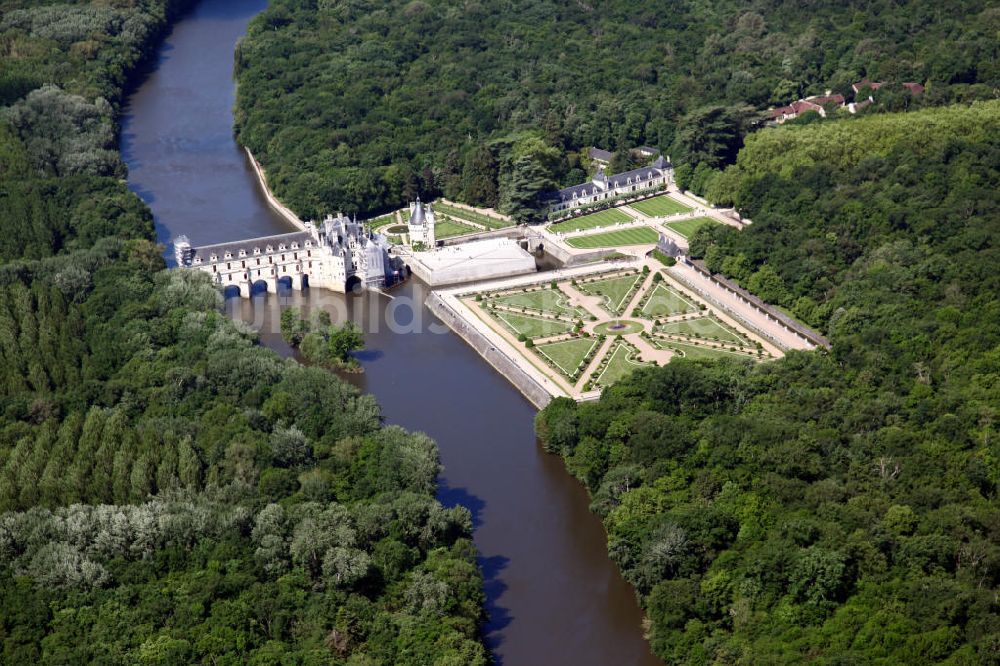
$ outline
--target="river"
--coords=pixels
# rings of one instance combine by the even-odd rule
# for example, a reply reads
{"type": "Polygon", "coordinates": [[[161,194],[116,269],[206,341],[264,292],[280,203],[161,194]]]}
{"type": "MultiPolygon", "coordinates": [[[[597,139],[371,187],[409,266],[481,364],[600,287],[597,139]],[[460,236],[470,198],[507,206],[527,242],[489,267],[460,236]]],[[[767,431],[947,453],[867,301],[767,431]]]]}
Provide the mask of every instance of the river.
{"type": "MultiPolygon", "coordinates": [[[[319,290],[258,296],[254,301],[228,300],[230,311],[260,329],[262,342],[285,356],[292,353],[275,332],[279,309],[291,305],[328,308],[339,319],[352,316],[365,330],[366,350],[360,354],[365,372],[349,379],[378,398],[387,422],[428,433],[438,442],[444,467],[439,494],[443,504],[468,506],[474,518],[474,536],[484,574],[490,619],[485,629],[487,643],[500,663],[511,666],[538,664],[657,664],[642,634],[642,617],[632,591],[606,554],[606,536],[598,519],[589,512],[586,490],[567,473],[560,458],[543,452],[533,434],[534,408],[505,380],[422,306],[423,286],[415,280],[387,296],[344,297],[319,290]]],[[[250,19],[266,6],[266,1],[205,0],[178,22],[142,84],[131,94],[123,117],[122,153],[129,168],[129,186],[152,207],[161,243],[184,233],[197,245],[289,231],[289,224],[267,207],[246,158],[232,138],[234,87],[231,77],[234,47],[250,19]]]]}

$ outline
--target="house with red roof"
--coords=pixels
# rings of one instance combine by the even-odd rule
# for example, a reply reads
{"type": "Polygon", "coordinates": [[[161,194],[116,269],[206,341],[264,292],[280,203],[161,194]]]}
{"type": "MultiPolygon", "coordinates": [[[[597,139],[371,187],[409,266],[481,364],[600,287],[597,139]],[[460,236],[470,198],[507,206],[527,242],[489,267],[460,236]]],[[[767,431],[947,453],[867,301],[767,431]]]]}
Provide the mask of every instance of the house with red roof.
{"type": "Polygon", "coordinates": [[[770,109],[768,113],[771,121],[780,124],[797,117],[812,110],[825,118],[827,114],[826,108],[830,105],[835,105],[842,108],[845,104],[845,98],[839,94],[832,94],[828,90],[824,95],[807,97],[793,102],[789,105],[770,109]]]}

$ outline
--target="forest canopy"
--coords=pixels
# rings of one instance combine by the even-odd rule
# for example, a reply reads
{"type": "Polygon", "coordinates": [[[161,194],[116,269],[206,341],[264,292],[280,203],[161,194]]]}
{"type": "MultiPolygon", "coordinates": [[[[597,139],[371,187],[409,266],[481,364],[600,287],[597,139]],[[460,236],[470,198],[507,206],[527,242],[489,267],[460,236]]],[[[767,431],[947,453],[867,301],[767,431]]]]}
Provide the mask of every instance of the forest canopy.
{"type": "MultiPolygon", "coordinates": [[[[142,664],[221,663],[485,664],[488,656],[480,640],[483,595],[467,509],[443,507],[434,497],[439,464],[436,444],[425,436],[383,426],[376,402],[325,370],[285,360],[258,345],[254,332],[223,315],[220,294],[204,274],[166,270],[149,208],[121,182],[126,172],[116,145],[117,112],[126,84],[185,3],[40,3],[0,0],[0,354],[0,662],[142,664]]],[[[345,357],[353,341],[324,339],[323,352],[345,357]]]]}
{"type": "Polygon", "coordinates": [[[764,365],[675,360],[663,368],[640,371],[613,386],[594,404],[555,400],[537,419],[538,435],[591,491],[592,506],[607,526],[610,554],[638,591],[651,623],[652,649],[668,663],[992,663],[1000,646],[1000,528],[997,420],[1000,403],[1000,207],[1000,102],[765,130],[751,136],[730,173],[735,198],[753,222],[748,228],[699,231],[691,247],[710,267],[744,284],[828,333],[830,352],[796,352],[764,365]]]}
{"type": "Polygon", "coordinates": [[[864,78],[882,82],[916,81],[928,86],[916,106],[994,96],[1000,77],[997,55],[1000,11],[981,0],[942,4],[928,0],[909,2],[695,2],[607,0],[595,7],[561,0],[454,3],[441,0],[321,1],[275,0],[255,19],[237,51],[237,137],[265,165],[275,193],[301,215],[314,218],[338,210],[363,213],[399,206],[420,193],[510,209],[511,193],[582,182],[589,164],[580,155],[589,145],[620,152],[645,144],[690,160],[677,136],[686,116],[698,117],[706,106],[748,111],[741,123],[757,120],[757,110],[830,89],[852,97],[851,85],[864,78]]]}

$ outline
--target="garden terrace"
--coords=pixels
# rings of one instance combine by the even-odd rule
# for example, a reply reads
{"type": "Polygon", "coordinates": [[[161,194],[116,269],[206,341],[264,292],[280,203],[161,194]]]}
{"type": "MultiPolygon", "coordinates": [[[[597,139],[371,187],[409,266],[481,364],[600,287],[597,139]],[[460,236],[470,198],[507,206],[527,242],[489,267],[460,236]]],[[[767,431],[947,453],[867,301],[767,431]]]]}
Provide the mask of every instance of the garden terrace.
{"type": "Polygon", "coordinates": [[[634,218],[618,208],[609,208],[597,212],[573,218],[550,225],[549,230],[558,233],[581,231],[624,223],[633,222],[634,218]]]}
{"type": "Polygon", "coordinates": [[[648,217],[664,217],[692,211],[691,207],[667,195],[663,195],[629,204],[630,208],[648,217]]]}
{"type": "Polygon", "coordinates": [[[573,248],[582,249],[589,249],[645,245],[655,245],[659,239],[659,234],[651,228],[644,226],[639,226],[631,228],[567,238],[566,243],[573,248]]]}
{"type": "Polygon", "coordinates": [[[706,225],[720,224],[719,222],[709,217],[700,217],[690,218],[667,223],[664,226],[670,229],[686,239],[689,239],[697,230],[706,225]]]}
{"type": "Polygon", "coordinates": [[[439,200],[433,203],[433,210],[438,214],[442,214],[455,220],[461,222],[468,222],[483,227],[488,230],[500,229],[513,226],[513,222],[506,219],[490,216],[474,211],[444,203],[439,200]]]}

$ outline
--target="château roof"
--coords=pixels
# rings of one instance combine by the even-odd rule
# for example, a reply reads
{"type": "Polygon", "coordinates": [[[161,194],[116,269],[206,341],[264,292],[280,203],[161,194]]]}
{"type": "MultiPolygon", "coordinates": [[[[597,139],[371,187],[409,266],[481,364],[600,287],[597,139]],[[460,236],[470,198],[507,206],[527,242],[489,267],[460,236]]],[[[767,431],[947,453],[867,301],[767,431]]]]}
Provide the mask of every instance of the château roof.
{"type": "Polygon", "coordinates": [[[422,226],[425,222],[425,216],[423,204],[418,197],[414,205],[414,209],[409,220],[409,224],[413,226],[422,226]]]}
{"type": "Polygon", "coordinates": [[[280,251],[279,249],[283,244],[286,250],[291,249],[294,242],[298,248],[305,248],[307,240],[311,246],[316,243],[311,233],[304,231],[288,233],[254,238],[241,241],[221,243],[202,246],[192,248],[192,258],[199,257],[208,262],[213,254],[217,256],[219,260],[224,260],[227,252],[234,258],[238,258],[241,250],[249,256],[253,254],[255,248],[259,248],[261,253],[266,253],[268,245],[275,251],[280,251]]]}

